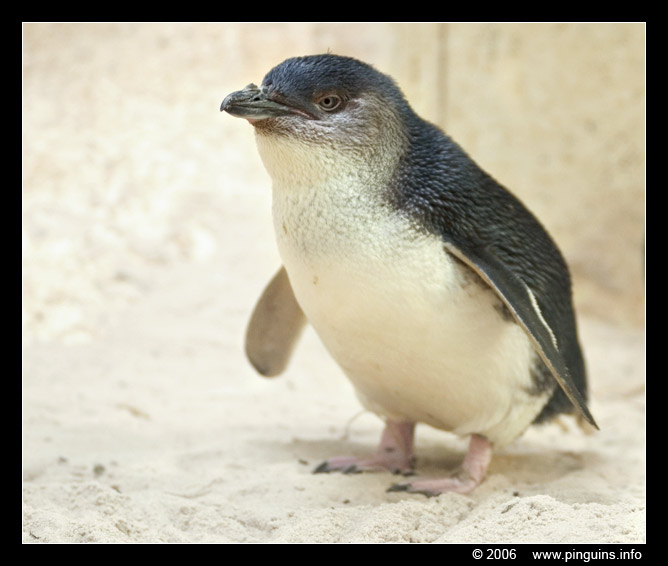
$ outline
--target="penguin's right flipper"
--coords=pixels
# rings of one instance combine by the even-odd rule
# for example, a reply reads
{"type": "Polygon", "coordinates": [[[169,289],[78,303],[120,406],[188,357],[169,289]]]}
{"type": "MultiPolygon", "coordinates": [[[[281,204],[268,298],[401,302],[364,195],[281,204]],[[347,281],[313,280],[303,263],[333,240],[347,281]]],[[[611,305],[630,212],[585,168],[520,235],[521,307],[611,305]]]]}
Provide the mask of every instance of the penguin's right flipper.
{"type": "Polygon", "coordinates": [[[247,357],[255,369],[263,376],[272,377],[282,373],[288,363],[295,345],[301,334],[306,322],[306,318],[295,298],[285,268],[282,266],[266,287],[256,305],[247,327],[245,348],[247,357]]]}

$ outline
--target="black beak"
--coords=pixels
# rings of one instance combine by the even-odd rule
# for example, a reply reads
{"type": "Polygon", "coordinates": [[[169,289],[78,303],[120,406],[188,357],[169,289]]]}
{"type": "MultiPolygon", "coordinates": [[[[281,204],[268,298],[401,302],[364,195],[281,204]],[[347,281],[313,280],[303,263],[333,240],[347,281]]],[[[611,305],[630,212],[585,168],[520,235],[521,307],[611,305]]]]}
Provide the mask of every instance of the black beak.
{"type": "Polygon", "coordinates": [[[239,117],[255,121],[273,117],[283,116],[291,114],[299,114],[304,115],[305,113],[298,109],[276,101],[269,98],[265,90],[251,83],[243,89],[232,93],[225,97],[219,110],[227,112],[232,116],[239,117]]]}

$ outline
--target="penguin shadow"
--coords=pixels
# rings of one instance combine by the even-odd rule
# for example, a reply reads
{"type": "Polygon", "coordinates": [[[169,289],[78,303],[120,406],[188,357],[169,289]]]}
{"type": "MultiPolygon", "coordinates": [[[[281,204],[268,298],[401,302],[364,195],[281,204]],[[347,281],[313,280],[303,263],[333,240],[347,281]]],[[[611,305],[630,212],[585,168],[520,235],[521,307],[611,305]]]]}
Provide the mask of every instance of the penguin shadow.
{"type": "Polygon", "coordinates": [[[597,467],[600,458],[598,454],[591,452],[580,452],[536,446],[534,448],[510,449],[494,455],[488,475],[500,474],[525,483],[549,483],[597,467]]]}
{"type": "MultiPolygon", "coordinates": [[[[567,481],[570,476],[576,478],[581,475],[592,473],[603,464],[600,454],[587,451],[573,451],[549,448],[531,443],[513,446],[493,455],[485,483],[507,487],[511,485],[530,492],[543,490],[548,484],[567,481]]],[[[273,458],[292,458],[301,470],[307,473],[313,473],[317,467],[329,458],[341,456],[368,457],[376,451],[376,444],[344,439],[306,439],[294,438],[286,443],[261,443],[265,448],[274,452],[273,458]]],[[[458,439],[450,439],[441,443],[433,441],[416,445],[413,477],[446,477],[458,471],[465,456],[468,444],[458,439]]],[[[390,471],[377,470],[361,473],[393,475],[390,471]]]]}
{"type": "MultiPolygon", "coordinates": [[[[599,455],[593,453],[577,452],[534,445],[518,445],[494,453],[486,476],[487,480],[494,479],[500,483],[522,484],[526,485],[551,483],[594,467],[599,455]]],[[[444,443],[428,443],[421,447],[417,446],[415,469],[417,475],[428,477],[446,476],[458,471],[466,454],[468,444],[457,440],[444,443]]]]}

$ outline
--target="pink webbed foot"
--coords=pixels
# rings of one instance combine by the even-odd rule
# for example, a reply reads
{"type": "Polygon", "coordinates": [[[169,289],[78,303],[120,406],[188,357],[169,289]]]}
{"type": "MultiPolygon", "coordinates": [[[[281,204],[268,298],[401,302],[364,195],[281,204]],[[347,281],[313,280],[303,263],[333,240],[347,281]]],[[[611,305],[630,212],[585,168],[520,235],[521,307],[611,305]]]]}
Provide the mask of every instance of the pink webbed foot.
{"type": "Polygon", "coordinates": [[[393,492],[398,491],[404,491],[412,493],[420,493],[430,497],[445,492],[468,493],[478,486],[484,478],[492,456],[492,445],[487,439],[478,435],[473,435],[470,440],[468,452],[464,460],[460,471],[452,477],[436,479],[421,479],[410,483],[393,485],[387,491],[393,492]]]}
{"type": "Polygon", "coordinates": [[[363,458],[344,456],[330,458],[315,468],[314,473],[328,473],[334,471],[340,471],[344,473],[359,473],[364,471],[387,470],[397,474],[409,475],[413,473],[413,443],[415,423],[399,422],[388,421],[382,434],[381,441],[375,454],[369,457],[363,458]]]}

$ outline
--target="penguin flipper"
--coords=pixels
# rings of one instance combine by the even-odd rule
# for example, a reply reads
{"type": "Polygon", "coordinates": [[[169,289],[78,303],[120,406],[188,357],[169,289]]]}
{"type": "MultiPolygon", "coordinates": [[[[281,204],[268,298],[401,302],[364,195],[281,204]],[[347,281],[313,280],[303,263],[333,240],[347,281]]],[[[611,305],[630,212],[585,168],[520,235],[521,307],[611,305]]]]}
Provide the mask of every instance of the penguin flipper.
{"type": "Polygon", "coordinates": [[[446,241],[444,245],[446,250],[475,271],[495,292],[510,311],[518,324],[524,329],[537,352],[565,394],[586,421],[598,430],[597,425],[587,406],[585,399],[576,386],[563,355],[561,354],[555,334],[542,314],[534,293],[527,285],[491,253],[485,253],[484,249],[466,249],[450,241],[446,241]]]}
{"type": "Polygon", "coordinates": [[[296,300],[285,269],[282,266],[266,287],[256,305],[252,314],[246,331],[245,346],[246,354],[253,367],[263,376],[272,377],[282,373],[288,363],[295,345],[299,338],[306,323],[306,318],[296,300]]]}

